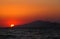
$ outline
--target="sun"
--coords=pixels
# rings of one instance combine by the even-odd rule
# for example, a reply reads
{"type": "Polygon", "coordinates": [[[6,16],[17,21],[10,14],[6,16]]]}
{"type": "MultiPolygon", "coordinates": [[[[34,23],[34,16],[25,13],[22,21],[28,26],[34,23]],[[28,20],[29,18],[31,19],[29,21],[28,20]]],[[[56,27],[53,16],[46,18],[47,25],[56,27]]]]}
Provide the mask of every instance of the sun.
{"type": "Polygon", "coordinates": [[[14,24],[9,25],[12,27],[14,27],[14,24]]]}

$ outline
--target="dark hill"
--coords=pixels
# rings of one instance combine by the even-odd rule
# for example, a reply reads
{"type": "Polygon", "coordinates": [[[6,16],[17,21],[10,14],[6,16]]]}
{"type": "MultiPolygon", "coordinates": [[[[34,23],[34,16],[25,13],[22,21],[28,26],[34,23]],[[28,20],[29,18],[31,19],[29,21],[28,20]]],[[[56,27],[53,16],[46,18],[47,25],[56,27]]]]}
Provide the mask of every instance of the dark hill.
{"type": "Polygon", "coordinates": [[[17,26],[13,28],[60,28],[60,24],[57,23],[53,23],[44,21],[34,21],[34,22],[22,25],[15,25],[17,26]]]}

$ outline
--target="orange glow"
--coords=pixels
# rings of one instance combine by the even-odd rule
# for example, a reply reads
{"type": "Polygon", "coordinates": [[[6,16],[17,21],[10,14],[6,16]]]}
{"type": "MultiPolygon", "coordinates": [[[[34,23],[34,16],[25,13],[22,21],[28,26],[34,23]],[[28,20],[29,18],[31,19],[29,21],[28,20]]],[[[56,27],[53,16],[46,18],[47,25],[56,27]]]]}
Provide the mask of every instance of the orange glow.
{"type": "Polygon", "coordinates": [[[12,27],[14,27],[14,24],[9,25],[12,27]]]}
{"type": "Polygon", "coordinates": [[[6,26],[10,27],[14,27],[15,25],[19,25],[23,24],[23,22],[15,19],[10,18],[12,19],[10,19],[6,20],[6,26]]]}
{"type": "Polygon", "coordinates": [[[49,21],[53,21],[60,22],[60,0],[0,0],[0,26],[3,27],[11,27],[11,24],[17,25],[21,25],[26,23],[29,22],[36,20],[42,20],[49,21]]]}

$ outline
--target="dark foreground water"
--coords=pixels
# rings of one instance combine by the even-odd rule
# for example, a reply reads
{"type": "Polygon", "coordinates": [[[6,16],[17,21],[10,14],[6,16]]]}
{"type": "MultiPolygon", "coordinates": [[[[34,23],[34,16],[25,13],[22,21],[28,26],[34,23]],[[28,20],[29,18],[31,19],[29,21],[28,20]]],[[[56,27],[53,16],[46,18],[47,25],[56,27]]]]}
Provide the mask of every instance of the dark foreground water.
{"type": "Polygon", "coordinates": [[[49,28],[47,28],[43,29],[45,28],[41,29],[43,28],[37,29],[33,28],[35,29],[31,28],[29,29],[0,29],[0,39],[60,39],[60,29],[55,29],[51,28],[53,29],[49,28]]]}

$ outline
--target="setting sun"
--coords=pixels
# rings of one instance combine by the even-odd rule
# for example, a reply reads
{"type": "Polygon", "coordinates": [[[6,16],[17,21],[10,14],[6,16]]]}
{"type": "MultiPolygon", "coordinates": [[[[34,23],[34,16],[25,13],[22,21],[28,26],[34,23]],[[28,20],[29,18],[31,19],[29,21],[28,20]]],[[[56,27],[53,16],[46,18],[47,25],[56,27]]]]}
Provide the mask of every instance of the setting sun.
{"type": "Polygon", "coordinates": [[[14,24],[11,24],[11,27],[14,27],[14,24]]]}
{"type": "Polygon", "coordinates": [[[0,27],[15,27],[15,25],[23,25],[37,20],[48,21],[52,22],[56,22],[60,23],[60,0],[1,0],[0,3],[0,27]]]}

